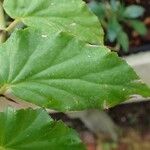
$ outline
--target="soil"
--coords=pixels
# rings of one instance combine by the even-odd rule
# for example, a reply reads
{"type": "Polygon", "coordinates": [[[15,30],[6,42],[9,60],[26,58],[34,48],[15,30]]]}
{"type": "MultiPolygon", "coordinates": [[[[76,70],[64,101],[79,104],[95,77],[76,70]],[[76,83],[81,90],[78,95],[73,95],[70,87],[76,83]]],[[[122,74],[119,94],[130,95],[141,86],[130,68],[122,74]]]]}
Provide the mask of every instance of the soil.
{"type": "Polygon", "coordinates": [[[69,126],[75,129],[79,134],[86,145],[87,146],[87,150],[150,150],[150,101],[145,102],[125,104],[124,104],[111,108],[110,109],[106,111],[116,124],[121,130],[122,131],[119,137],[119,140],[114,142],[109,138],[102,134],[100,135],[102,136],[98,136],[91,132],[82,121],[78,118],[73,119],[69,117],[65,114],[63,113],[59,113],[51,114],[51,117],[56,120],[62,120],[69,126]]]}
{"type": "Polygon", "coordinates": [[[133,128],[137,130],[142,133],[147,132],[149,129],[150,131],[150,101],[147,101],[143,102],[139,102],[131,104],[120,105],[110,109],[108,112],[108,113],[118,125],[123,128],[133,128]]]}

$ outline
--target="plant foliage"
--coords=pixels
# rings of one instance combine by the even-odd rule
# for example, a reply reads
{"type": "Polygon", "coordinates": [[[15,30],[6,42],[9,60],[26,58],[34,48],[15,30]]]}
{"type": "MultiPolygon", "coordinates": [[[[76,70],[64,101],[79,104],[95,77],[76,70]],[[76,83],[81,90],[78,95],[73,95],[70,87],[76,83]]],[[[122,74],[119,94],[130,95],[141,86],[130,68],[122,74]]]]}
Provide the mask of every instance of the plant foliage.
{"type": "Polygon", "coordinates": [[[9,108],[3,112],[0,113],[0,150],[13,150],[42,150],[40,149],[48,150],[52,149],[53,150],[83,150],[85,149],[77,135],[74,130],[71,129],[64,125],[61,121],[57,122],[50,118],[46,111],[42,110],[43,109],[35,110],[29,109],[23,110],[19,110],[17,111],[11,108],[9,108]]]}
{"type": "MultiPolygon", "coordinates": [[[[6,38],[9,33],[10,36],[5,43],[0,44],[0,96],[16,101],[15,97],[39,106],[65,112],[71,110],[82,110],[90,108],[95,108],[102,109],[107,107],[111,107],[124,101],[134,94],[139,94],[145,97],[150,96],[150,90],[145,84],[141,82],[139,78],[129,65],[103,45],[103,31],[96,17],[81,0],[29,0],[4,0],[4,9],[9,16],[15,20],[7,27],[5,27],[8,22],[4,18],[4,13],[1,14],[1,42],[6,38]],[[18,27],[22,29],[15,30],[18,27]]],[[[9,108],[7,111],[0,113],[0,150],[10,149],[19,150],[49,149],[58,150],[81,150],[85,149],[75,132],[67,127],[61,122],[52,121],[44,110],[32,110],[30,109],[17,111],[9,108]]],[[[125,35],[120,35],[123,43],[125,35]]],[[[0,8],[2,13],[2,6],[0,8]]],[[[115,35],[111,37],[113,39],[115,35]]]]}
{"type": "Polygon", "coordinates": [[[60,33],[53,35],[50,34],[44,35],[39,31],[32,29],[26,29],[23,31],[16,31],[7,42],[0,47],[0,88],[1,94],[8,95],[12,94],[21,99],[38,105],[44,107],[61,111],[76,110],[80,110],[90,108],[96,108],[100,109],[105,107],[106,103],[108,108],[127,99],[134,94],[140,94],[144,96],[149,96],[150,91],[145,84],[141,83],[138,77],[127,63],[119,58],[116,54],[111,52],[104,46],[93,46],[85,43],[65,33],[60,33]]]}
{"type": "Polygon", "coordinates": [[[131,27],[138,33],[143,36],[144,35],[148,32],[147,31],[145,24],[139,20],[137,19],[143,15],[145,11],[144,8],[138,5],[136,5],[124,6],[124,4],[118,0],[109,0],[111,1],[106,0],[102,0],[101,2],[91,1],[93,2],[89,3],[89,6],[91,9],[98,17],[103,26],[106,31],[107,34],[105,39],[112,43],[116,43],[117,47],[119,44],[123,49],[124,51],[128,51],[129,45],[129,39],[127,34],[124,29],[124,25],[131,27]]]}

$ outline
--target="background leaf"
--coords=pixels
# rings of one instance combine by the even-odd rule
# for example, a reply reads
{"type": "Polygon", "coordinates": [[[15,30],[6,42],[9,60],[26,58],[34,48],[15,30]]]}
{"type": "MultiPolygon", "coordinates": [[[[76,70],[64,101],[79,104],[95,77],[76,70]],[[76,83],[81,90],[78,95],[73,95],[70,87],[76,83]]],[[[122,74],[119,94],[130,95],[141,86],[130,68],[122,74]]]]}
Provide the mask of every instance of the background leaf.
{"type": "Polygon", "coordinates": [[[132,20],[131,22],[130,20],[131,25],[134,29],[134,30],[138,32],[139,34],[144,35],[147,33],[147,29],[144,23],[140,21],[136,20],[132,20]]]}
{"type": "Polygon", "coordinates": [[[54,35],[44,35],[39,31],[31,29],[27,29],[25,30],[15,32],[0,48],[0,93],[5,95],[12,94],[21,99],[41,106],[62,111],[79,110],[90,108],[104,108],[113,106],[127,99],[134,94],[140,94],[144,96],[150,96],[150,89],[144,84],[140,82],[139,78],[127,63],[120,59],[115,53],[111,53],[106,47],[102,46],[90,45],[80,41],[73,37],[65,33],[62,33],[54,35]]]}
{"type": "Polygon", "coordinates": [[[114,42],[116,39],[118,35],[122,30],[122,28],[118,21],[117,22],[117,18],[113,17],[109,20],[108,25],[108,30],[107,35],[110,42],[114,42]]]}
{"type": "Polygon", "coordinates": [[[127,7],[126,8],[124,13],[125,17],[130,18],[137,18],[143,15],[144,13],[144,8],[140,6],[136,5],[131,5],[127,7]]]}
{"type": "Polygon", "coordinates": [[[23,110],[19,110],[17,111],[10,108],[4,112],[0,112],[0,149],[4,149],[23,150],[40,150],[44,149],[45,150],[71,150],[85,150],[85,149],[75,131],[69,128],[59,121],[60,122],[53,121],[45,111],[41,109],[42,110],[33,110],[29,109],[23,110]]]}
{"type": "Polygon", "coordinates": [[[104,17],[105,17],[105,4],[96,2],[94,1],[92,1],[88,4],[90,8],[95,14],[96,15],[101,19],[104,17]]]}
{"type": "Polygon", "coordinates": [[[123,50],[127,52],[129,47],[129,41],[127,33],[123,32],[125,31],[120,31],[120,33],[119,33],[117,38],[118,42],[121,46],[123,49],[123,50]]]}
{"type": "Polygon", "coordinates": [[[15,19],[17,19],[21,21],[28,26],[45,29],[46,33],[50,32],[54,33],[58,31],[66,31],[70,33],[87,42],[92,43],[103,44],[103,31],[97,18],[88,8],[85,3],[81,0],[29,0],[4,0],[4,8],[8,15],[15,19]]]}
{"type": "Polygon", "coordinates": [[[120,2],[115,0],[110,0],[110,5],[112,10],[114,11],[118,11],[119,5],[120,7],[120,2]]]}

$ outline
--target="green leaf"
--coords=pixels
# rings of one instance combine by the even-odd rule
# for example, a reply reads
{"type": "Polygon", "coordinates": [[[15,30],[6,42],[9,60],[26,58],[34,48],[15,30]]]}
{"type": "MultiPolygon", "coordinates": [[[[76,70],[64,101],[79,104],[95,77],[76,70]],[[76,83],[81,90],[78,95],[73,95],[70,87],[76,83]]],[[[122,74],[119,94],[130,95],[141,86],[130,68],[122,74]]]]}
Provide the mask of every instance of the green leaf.
{"type": "Polygon", "coordinates": [[[127,52],[129,47],[129,41],[128,36],[124,31],[120,31],[120,33],[118,35],[117,40],[118,42],[121,46],[125,52],[127,52]]]}
{"type": "Polygon", "coordinates": [[[130,18],[137,18],[143,15],[145,10],[144,9],[143,7],[136,5],[131,5],[127,7],[126,8],[124,13],[125,17],[130,18]]]}
{"type": "Polygon", "coordinates": [[[0,48],[0,93],[9,96],[13,94],[23,100],[45,107],[62,111],[75,110],[80,110],[90,108],[102,108],[113,106],[127,99],[134,94],[140,94],[144,96],[150,96],[150,89],[139,81],[139,78],[129,66],[114,53],[110,52],[106,47],[102,46],[90,45],[80,41],[77,39],[65,33],[62,33],[54,35],[44,35],[40,32],[32,29],[28,29],[15,32],[0,48]]]}
{"type": "Polygon", "coordinates": [[[96,2],[95,1],[91,1],[88,5],[90,8],[95,14],[96,15],[101,19],[105,17],[105,4],[96,2]]]}
{"type": "Polygon", "coordinates": [[[118,11],[118,9],[120,6],[121,5],[119,1],[114,0],[110,0],[110,5],[112,10],[114,11],[118,11]]]}
{"type": "Polygon", "coordinates": [[[11,108],[9,108],[4,112],[0,112],[0,149],[3,150],[51,150],[81,150],[85,150],[85,149],[75,131],[69,128],[59,121],[60,122],[53,121],[45,111],[41,109],[42,110],[30,110],[32,109],[20,110],[16,111],[11,108]]]}
{"type": "Polygon", "coordinates": [[[134,29],[136,31],[141,35],[145,35],[147,33],[147,29],[144,23],[140,21],[136,20],[132,20],[131,22],[130,20],[131,25],[134,29]]]}
{"type": "Polygon", "coordinates": [[[114,42],[116,40],[117,36],[122,30],[122,28],[117,19],[117,18],[114,17],[110,19],[108,25],[108,29],[107,36],[110,42],[114,42]]]}
{"type": "Polygon", "coordinates": [[[58,31],[66,31],[70,33],[87,42],[92,43],[103,44],[103,31],[97,18],[88,8],[85,3],[81,0],[29,0],[4,0],[4,8],[7,13],[13,18],[21,21],[28,26],[30,26],[46,30],[46,33],[50,32],[54,33],[58,31]]]}

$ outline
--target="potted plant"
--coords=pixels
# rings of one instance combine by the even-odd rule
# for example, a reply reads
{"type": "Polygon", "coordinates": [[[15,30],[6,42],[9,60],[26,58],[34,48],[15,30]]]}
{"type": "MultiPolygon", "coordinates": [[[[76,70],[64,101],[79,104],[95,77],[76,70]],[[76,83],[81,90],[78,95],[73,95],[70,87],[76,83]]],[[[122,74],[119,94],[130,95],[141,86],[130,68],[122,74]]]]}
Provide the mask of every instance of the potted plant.
{"type": "Polygon", "coordinates": [[[28,1],[22,0],[5,0],[0,3],[1,29],[0,38],[1,36],[0,55],[0,97],[8,101],[19,103],[22,101],[30,103],[42,108],[35,108],[17,110],[9,107],[4,111],[0,113],[0,149],[31,150],[51,149],[64,150],[82,150],[86,148],[74,130],[69,128],[61,121],[56,121],[49,117],[46,111],[46,108],[51,110],[63,112],[84,110],[86,109],[95,108],[100,110],[106,108],[114,106],[126,100],[135,93],[146,97],[150,96],[150,90],[148,86],[142,82],[135,72],[125,61],[118,57],[116,53],[110,51],[103,43],[103,31],[96,16],[91,12],[82,0],[64,0],[61,2],[57,0],[32,0],[28,1]],[[123,74],[124,78],[121,77],[123,74]]]}

